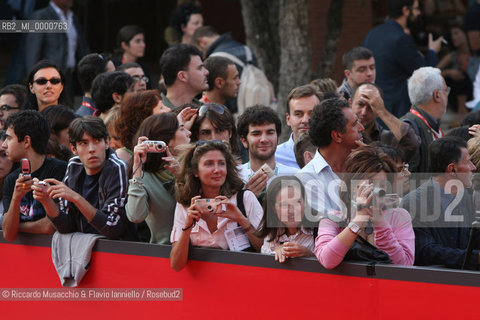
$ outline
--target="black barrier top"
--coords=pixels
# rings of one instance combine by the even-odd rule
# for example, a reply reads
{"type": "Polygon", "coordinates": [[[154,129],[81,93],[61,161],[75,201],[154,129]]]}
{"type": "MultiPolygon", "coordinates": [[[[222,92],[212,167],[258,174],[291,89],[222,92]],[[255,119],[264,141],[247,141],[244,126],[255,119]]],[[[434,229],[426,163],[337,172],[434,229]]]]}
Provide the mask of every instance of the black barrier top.
{"type": "MultiPolygon", "coordinates": [[[[246,252],[237,252],[215,249],[192,247],[189,251],[189,260],[230,264],[288,270],[347,276],[362,277],[376,279],[394,280],[441,284],[480,287],[480,281],[479,272],[444,268],[440,267],[423,267],[392,265],[388,265],[344,262],[334,269],[330,270],[323,268],[316,258],[299,258],[289,259],[283,264],[274,261],[273,256],[246,252]]],[[[165,258],[169,258],[171,246],[137,242],[119,241],[103,239],[99,239],[93,250],[99,252],[123,254],[135,256],[143,256],[165,258]]],[[[18,238],[11,244],[16,244],[45,247],[51,247],[52,235],[39,235],[19,233],[18,238]]],[[[3,237],[0,232],[0,243],[8,243],[3,237]]]]}

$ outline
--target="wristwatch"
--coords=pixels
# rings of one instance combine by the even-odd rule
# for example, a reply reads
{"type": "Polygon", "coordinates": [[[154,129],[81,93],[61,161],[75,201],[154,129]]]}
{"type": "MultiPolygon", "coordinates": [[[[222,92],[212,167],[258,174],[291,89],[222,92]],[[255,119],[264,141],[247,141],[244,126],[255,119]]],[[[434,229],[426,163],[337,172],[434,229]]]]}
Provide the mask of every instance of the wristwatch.
{"type": "Polygon", "coordinates": [[[360,230],[360,226],[353,222],[350,222],[348,225],[348,227],[353,233],[358,234],[360,230]]]}

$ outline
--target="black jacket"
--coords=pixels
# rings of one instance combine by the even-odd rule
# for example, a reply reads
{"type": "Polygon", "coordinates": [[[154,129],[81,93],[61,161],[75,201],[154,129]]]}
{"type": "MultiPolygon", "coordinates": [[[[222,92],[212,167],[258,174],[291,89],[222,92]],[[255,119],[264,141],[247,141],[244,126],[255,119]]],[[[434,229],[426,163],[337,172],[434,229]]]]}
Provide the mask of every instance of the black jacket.
{"type": "MultiPolygon", "coordinates": [[[[98,177],[99,181],[98,196],[99,208],[90,224],[74,204],[64,199],[60,198],[60,210],[59,214],[56,218],[51,219],[60,233],[80,232],[101,234],[110,239],[137,240],[136,226],[127,219],[125,209],[125,203],[128,188],[125,163],[117,157],[115,153],[112,149],[108,149],[105,164],[98,177]]],[[[70,188],[76,192],[81,194],[82,186],[86,173],[83,165],[78,156],[69,160],[66,174],[63,182],[70,188]]]]}

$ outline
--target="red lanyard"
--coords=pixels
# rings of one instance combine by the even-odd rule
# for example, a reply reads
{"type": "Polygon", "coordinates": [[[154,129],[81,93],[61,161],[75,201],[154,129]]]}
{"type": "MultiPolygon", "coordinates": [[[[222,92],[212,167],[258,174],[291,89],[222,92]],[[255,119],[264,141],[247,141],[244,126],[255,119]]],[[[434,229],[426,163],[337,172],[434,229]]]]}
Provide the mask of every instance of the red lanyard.
{"type": "Polygon", "coordinates": [[[86,101],[82,101],[82,104],[81,105],[88,108],[92,109],[93,111],[97,111],[96,110],[90,103],[86,101]]]}
{"type": "Polygon", "coordinates": [[[441,128],[439,128],[439,132],[436,132],[429,124],[423,115],[422,115],[417,111],[412,108],[411,107],[410,112],[416,116],[426,124],[432,133],[434,140],[435,140],[444,136],[444,134],[441,128]]]}

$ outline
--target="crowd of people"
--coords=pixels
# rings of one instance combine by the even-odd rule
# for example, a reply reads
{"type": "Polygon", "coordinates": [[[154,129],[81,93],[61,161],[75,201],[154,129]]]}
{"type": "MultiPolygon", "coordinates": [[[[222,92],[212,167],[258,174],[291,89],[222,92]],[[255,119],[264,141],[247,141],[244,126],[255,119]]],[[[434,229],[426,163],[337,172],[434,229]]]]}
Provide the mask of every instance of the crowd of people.
{"type": "MultiPolygon", "coordinates": [[[[389,0],[389,18],[366,36],[363,46],[350,49],[343,56],[345,78],[339,88],[332,79],[317,79],[292,89],[286,99],[286,114],[280,115],[268,105],[254,104],[237,113],[236,104],[243,70],[232,60],[215,52],[226,52],[246,63],[244,46],[234,40],[230,33],[219,35],[212,26],[204,26],[200,8],[190,4],[179,6],[167,33],[172,44],[160,57],[162,79],[157,89],[149,80],[149,68],[141,62],[146,46],[142,27],[129,25],[119,29],[117,54],[91,53],[78,56],[68,50],[82,46],[81,41],[72,43],[69,32],[63,64],[51,58],[51,52],[39,53],[27,76],[26,85],[12,84],[0,89],[0,185],[2,189],[1,226],[6,241],[14,241],[19,232],[44,234],[80,232],[98,234],[113,240],[140,241],[171,245],[171,267],[178,271],[187,266],[190,245],[228,250],[258,252],[272,256],[281,263],[291,258],[315,256],[324,268],[334,268],[345,260],[414,265],[433,265],[478,270],[480,263],[480,235],[470,232],[472,222],[476,220],[478,189],[474,174],[480,166],[480,111],[471,111],[463,121],[465,125],[444,134],[440,123],[449,102],[449,81],[455,81],[456,101],[460,115],[467,114],[468,93],[464,92],[468,63],[475,63],[474,53],[465,61],[470,48],[465,46],[465,37],[455,34],[454,51],[436,66],[442,38],[429,38],[429,50],[425,58],[419,54],[409,34],[408,25],[420,15],[419,0],[389,0]],[[74,67],[84,94],[81,105],[73,107],[68,89],[74,67]],[[283,115],[291,132],[288,140],[279,145],[283,115]],[[81,58],[72,68],[71,59],[81,58]]],[[[61,15],[61,19],[75,19],[66,1],[52,0],[45,10],[61,15]]],[[[82,39],[80,27],[72,38],[82,39]]],[[[456,25],[451,31],[458,33],[463,30],[456,25]]],[[[55,41],[43,38],[31,43],[55,41]]]]}

